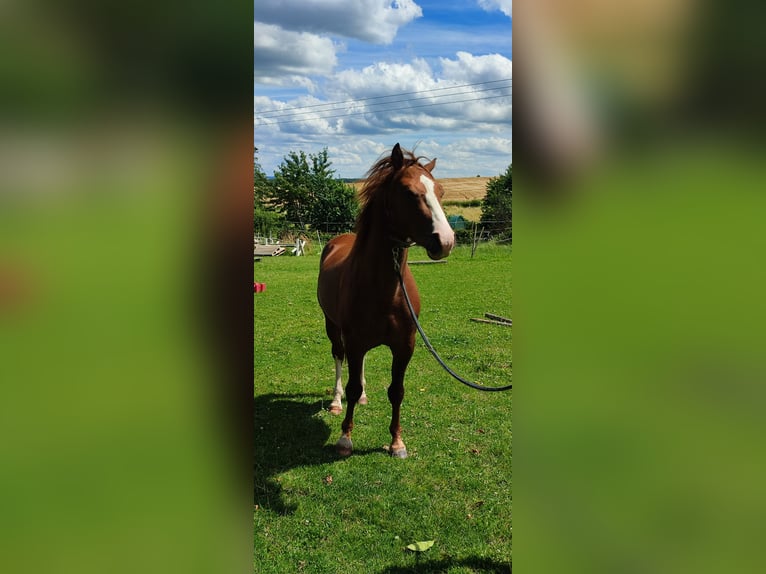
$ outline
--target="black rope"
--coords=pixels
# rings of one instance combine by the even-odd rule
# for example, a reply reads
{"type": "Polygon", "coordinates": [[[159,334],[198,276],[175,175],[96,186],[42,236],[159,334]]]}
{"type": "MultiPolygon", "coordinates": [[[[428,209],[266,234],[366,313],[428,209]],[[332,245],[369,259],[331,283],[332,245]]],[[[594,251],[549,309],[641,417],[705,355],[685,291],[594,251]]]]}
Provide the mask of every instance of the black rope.
{"type": "Polygon", "coordinates": [[[407,292],[401,271],[401,266],[400,259],[401,248],[395,247],[393,250],[394,262],[394,266],[408,307],[413,320],[419,333],[426,347],[442,367],[454,378],[460,382],[476,390],[489,392],[498,391],[503,391],[512,389],[512,384],[500,387],[488,387],[466,380],[452,370],[445,363],[438,354],[430,342],[419,322],[407,292]]]}

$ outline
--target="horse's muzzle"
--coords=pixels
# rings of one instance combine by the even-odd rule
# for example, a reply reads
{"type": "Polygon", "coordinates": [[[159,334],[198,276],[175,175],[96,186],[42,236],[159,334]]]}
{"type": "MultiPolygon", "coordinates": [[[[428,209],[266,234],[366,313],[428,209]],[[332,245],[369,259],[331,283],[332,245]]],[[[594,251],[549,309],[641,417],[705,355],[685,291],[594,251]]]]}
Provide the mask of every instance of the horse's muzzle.
{"type": "Polygon", "coordinates": [[[451,252],[455,244],[455,237],[454,233],[451,229],[447,232],[433,233],[428,238],[423,244],[430,259],[435,260],[439,260],[447,257],[451,252]]]}

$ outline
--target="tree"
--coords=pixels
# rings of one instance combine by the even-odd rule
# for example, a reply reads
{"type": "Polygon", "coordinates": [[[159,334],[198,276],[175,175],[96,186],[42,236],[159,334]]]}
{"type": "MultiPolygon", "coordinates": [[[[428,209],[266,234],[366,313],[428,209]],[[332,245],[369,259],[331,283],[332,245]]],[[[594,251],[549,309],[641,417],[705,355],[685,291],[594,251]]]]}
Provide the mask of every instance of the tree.
{"type": "Polygon", "coordinates": [[[272,204],[283,213],[288,221],[299,223],[302,227],[307,223],[311,199],[311,191],[310,170],[306,154],[302,151],[297,152],[291,151],[283,160],[274,174],[272,204]]]}
{"type": "Polygon", "coordinates": [[[490,179],[486,187],[486,194],[482,202],[481,221],[485,228],[493,235],[500,238],[511,238],[512,234],[512,164],[510,164],[504,173],[497,177],[490,179]]]}
{"type": "Polygon", "coordinates": [[[308,224],[317,227],[329,222],[338,224],[337,231],[352,228],[358,209],[358,205],[354,189],[333,176],[335,172],[329,159],[326,148],[317,154],[306,155],[303,151],[296,152],[292,151],[286,156],[275,172],[272,193],[272,204],[283,212],[288,221],[297,223],[304,229],[308,224]]]}
{"type": "Polygon", "coordinates": [[[322,224],[333,224],[326,226],[326,231],[346,231],[352,228],[358,212],[358,202],[354,188],[337,179],[317,179],[314,183],[315,198],[311,212],[311,224],[317,227],[322,227],[322,224]]]}
{"type": "Polygon", "coordinates": [[[254,146],[254,196],[256,200],[262,200],[268,197],[270,187],[268,179],[261,166],[258,160],[258,148],[254,146]]]}
{"type": "Polygon", "coordinates": [[[283,216],[272,208],[270,202],[272,191],[272,186],[261,166],[257,158],[258,148],[254,146],[254,231],[264,235],[269,235],[272,230],[283,225],[283,216]]]}

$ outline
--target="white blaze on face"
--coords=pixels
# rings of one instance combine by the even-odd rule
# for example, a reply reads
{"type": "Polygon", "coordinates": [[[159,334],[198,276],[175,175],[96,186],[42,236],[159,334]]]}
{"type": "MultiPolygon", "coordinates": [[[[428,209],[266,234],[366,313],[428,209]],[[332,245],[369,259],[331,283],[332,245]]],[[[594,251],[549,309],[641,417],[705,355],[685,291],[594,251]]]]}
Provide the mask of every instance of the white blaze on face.
{"type": "Polygon", "coordinates": [[[454,245],[454,233],[448,222],[434,190],[434,181],[425,175],[421,175],[420,180],[426,190],[426,194],[425,199],[432,215],[433,233],[438,234],[443,250],[449,253],[454,245]]]}

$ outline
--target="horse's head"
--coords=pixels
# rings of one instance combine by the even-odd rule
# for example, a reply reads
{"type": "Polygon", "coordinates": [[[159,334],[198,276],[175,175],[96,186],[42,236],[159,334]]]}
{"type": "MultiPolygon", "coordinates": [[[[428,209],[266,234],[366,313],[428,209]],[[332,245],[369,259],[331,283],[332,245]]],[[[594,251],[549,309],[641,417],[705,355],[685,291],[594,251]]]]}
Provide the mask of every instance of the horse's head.
{"type": "Polygon", "coordinates": [[[396,239],[404,241],[410,240],[425,248],[429,257],[434,260],[443,259],[449,255],[455,244],[455,235],[447,220],[441,205],[441,199],[444,193],[442,186],[432,177],[431,173],[436,163],[436,159],[431,160],[427,165],[421,165],[416,161],[406,161],[398,142],[392,150],[391,163],[395,172],[392,188],[387,199],[390,220],[389,224],[396,239]]]}

